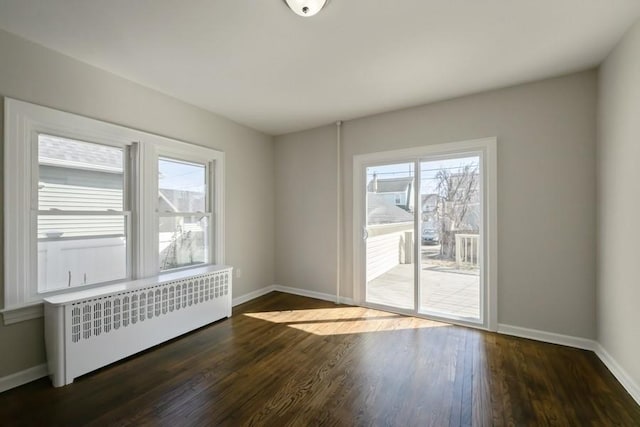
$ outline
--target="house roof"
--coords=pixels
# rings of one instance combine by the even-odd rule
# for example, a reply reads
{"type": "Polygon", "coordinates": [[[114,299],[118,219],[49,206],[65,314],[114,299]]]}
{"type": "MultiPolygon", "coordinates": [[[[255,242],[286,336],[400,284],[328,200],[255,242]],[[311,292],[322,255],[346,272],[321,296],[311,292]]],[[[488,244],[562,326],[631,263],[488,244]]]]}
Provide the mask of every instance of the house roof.
{"type": "Polygon", "coordinates": [[[371,192],[367,192],[367,214],[368,224],[384,224],[406,222],[413,221],[413,215],[389,202],[382,195],[371,192]]]}
{"type": "Polygon", "coordinates": [[[64,138],[41,134],[39,137],[39,162],[42,164],[72,168],[93,170],[107,172],[118,173],[122,173],[123,169],[123,153],[121,149],[104,145],[72,140],[64,138]]]}
{"type": "Polygon", "coordinates": [[[374,176],[374,178],[369,182],[368,187],[368,191],[374,191],[374,182],[377,180],[377,189],[375,192],[379,193],[400,192],[405,192],[412,183],[413,179],[412,177],[388,178],[381,179],[374,176]]]}
{"type": "Polygon", "coordinates": [[[178,190],[161,188],[158,193],[159,199],[159,205],[158,209],[160,213],[169,212],[203,212],[205,209],[205,197],[204,193],[185,190],[178,190]]]}

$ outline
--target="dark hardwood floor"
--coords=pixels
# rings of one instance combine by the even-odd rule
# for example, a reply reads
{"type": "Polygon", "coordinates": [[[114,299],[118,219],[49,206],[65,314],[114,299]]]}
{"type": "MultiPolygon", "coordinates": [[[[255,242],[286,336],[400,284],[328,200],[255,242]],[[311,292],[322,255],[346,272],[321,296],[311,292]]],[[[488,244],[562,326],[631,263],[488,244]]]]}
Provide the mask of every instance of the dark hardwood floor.
{"type": "Polygon", "coordinates": [[[0,425],[173,425],[264,425],[273,426],[296,425],[455,426],[475,425],[490,426],[592,426],[640,426],[640,408],[593,353],[377,311],[345,306],[275,292],[236,308],[232,317],[80,378],[72,385],[54,390],[46,378],[0,394],[0,425]]]}

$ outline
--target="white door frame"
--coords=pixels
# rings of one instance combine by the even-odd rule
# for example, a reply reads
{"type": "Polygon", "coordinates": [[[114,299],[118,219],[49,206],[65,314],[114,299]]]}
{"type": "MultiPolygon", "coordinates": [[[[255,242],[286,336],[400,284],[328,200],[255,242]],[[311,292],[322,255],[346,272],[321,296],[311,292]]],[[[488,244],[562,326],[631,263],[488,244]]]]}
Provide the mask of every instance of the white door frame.
{"type": "MultiPolygon", "coordinates": [[[[384,163],[395,163],[412,162],[424,158],[457,155],[467,153],[480,153],[483,174],[481,183],[483,239],[482,246],[482,272],[481,283],[485,283],[484,293],[481,297],[483,316],[482,323],[458,322],[465,325],[496,331],[498,323],[497,289],[498,285],[497,262],[498,245],[497,224],[497,137],[479,139],[430,145],[412,148],[364,154],[354,156],[353,167],[353,286],[354,301],[357,305],[376,307],[365,302],[366,274],[364,230],[366,223],[366,167],[384,163]]],[[[444,320],[449,323],[459,323],[454,320],[445,319],[397,310],[405,314],[418,315],[439,320],[444,320]]],[[[419,225],[415,224],[416,230],[419,225]]]]}

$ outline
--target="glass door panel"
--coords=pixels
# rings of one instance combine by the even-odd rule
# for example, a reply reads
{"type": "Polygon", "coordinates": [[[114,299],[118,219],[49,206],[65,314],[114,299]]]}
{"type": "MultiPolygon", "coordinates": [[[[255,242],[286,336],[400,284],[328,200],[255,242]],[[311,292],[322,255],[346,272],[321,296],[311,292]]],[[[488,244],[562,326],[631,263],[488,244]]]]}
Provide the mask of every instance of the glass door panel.
{"type": "Polygon", "coordinates": [[[482,210],[481,199],[481,161],[478,155],[467,155],[463,157],[424,161],[420,162],[420,194],[421,216],[420,245],[419,312],[436,316],[477,322],[481,321],[482,210]]]}
{"type": "Polygon", "coordinates": [[[366,302],[402,309],[415,310],[415,239],[414,235],[415,225],[415,163],[388,164],[366,168],[366,223],[364,233],[366,252],[366,302]]]}

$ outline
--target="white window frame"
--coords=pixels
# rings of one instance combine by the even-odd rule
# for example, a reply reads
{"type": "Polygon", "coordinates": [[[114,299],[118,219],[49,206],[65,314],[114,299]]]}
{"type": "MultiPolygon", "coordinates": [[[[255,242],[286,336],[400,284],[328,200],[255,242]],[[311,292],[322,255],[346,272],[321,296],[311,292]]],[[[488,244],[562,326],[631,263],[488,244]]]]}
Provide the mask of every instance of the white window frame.
{"type": "Polygon", "coordinates": [[[32,197],[37,184],[37,139],[39,134],[46,134],[95,143],[129,148],[132,157],[127,192],[130,199],[131,220],[130,245],[132,249],[129,259],[131,280],[159,275],[158,247],[158,218],[157,211],[158,177],[157,162],[160,155],[205,163],[210,166],[212,184],[207,187],[211,208],[209,264],[223,265],[225,261],[224,192],[224,152],[41,106],[5,97],[4,109],[4,307],[2,311],[6,324],[42,316],[41,302],[44,297],[99,286],[90,285],[38,294],[37,277],[37,242],[36,227],[37,213],[33,211],[32,197]]]}
{"type": "MultiPolygon", "coordinates": [[[[481,184],[481,196],[485,201],[482,215],[484,231],[482,259],[483,267],[483,276],[485,294],[480,297],[484,308],[484,317],[481,323],[457,321],[449,318],[443,319],[413,311],[404,312],[397,308],[397,312],[456,323],[497,332],[498,322],[498,275],[497,196],[497,137],[488,137],[479,139],[429,145],[412,148],[356,155],[353,160],[353,233],[352,237],[353,247],[353,292],[355,304],[363,306],[374,306],[365,302],[365,280],[366,274],[363,260],[365,255],[364,234],[364,227],[366,223],[365,207],[366,200],[364,188],[366,183],[365,168],[377,164],[413,162],[421,158],[454,156],[471,153],[480,155],[484,172],[481,184]]],[[[418,226],[420,221],[416,221],[414,231],[416,236],[422,236],[418,226]]],[[[413,189],[417,201],[419,199],[419,188],[418,184],[413,189]]]]}
{"type": "MultiPolygon", "coordinates": [[[[215,218],[215,209],[219,202],[215,197],[216,193],[212,190],[217,180],[216,175],[216,164],[215,159],[207,158],[206,153],[192,150],[182,150],[174,146],[165,146],[159,145],[156,150],[155,163],[157,169],[159,159],[164,158],[172,160],[181,161],[204,165],[205,167],[206,191],[206,202],[204,214],[210,218],[208,229],[208,236],[209,247],[207,263],[212,263],[215,259],[218,248],[214,245],[215,235],[215,230],[214,226],[215,218]]],[[[155,232],[155,243],[157,248],[159,247],[159,218],[164,215],[158,209],[156,196],[155,219],[156,217],[155,232]]],[[[166,270],[162,273],[167,273],[201,266],[202,264],[191,266],[187,266],[166,270]]],[[[180,216],[187,216],[200,214],[197,212],[181,212],[180,216]]],[[[156,248],[156,260],[157,270],[160,271],[157,249],[156,248]]],[[[156,189],[158,186],[158,175],[156,171],[156,189]]],[[[159,192],[156,190],[155,195],[159,192]]]]}
{"type": "MultiPolygon", "coordinates": [[[[84,215],[116,215],[125,217],[126,255],[126,274],[123,279],[82,286],[75,286],[71,288],[76,290],[80,288],[95,287],[127,280],[132,280],[133,261],[133,248],[135,244],[134,230],[132,225],[132,176],[133,164],[130,150],[136,143],[124,143],[110,140],[98,141],[101,137],[95,134],[92,141],[87,141],[62,135],[65,130],[61,129],[55,136],[62,137],[76,141],[113,147],[122,149],[123,155],[123,203],[121,211],[112,212],[104,211],[84,211],[80,210],[74,211],[64,210],[54,211],[40,210],[39,203],[39,136],[50,134],[39,130],[39,126],[35,126],[31,133],[31,175],[31,206],[30,211],[31,221],[30,240],[35,243],[37,252],[37,238],[38,216],[43,215],[49,216],[84,215]]],[[[37,264],[38,262],[37,255],[31,259],[31,277],[38,278],[37,264]]],[[[51,295],[56,291],[39,292],[36,279],[36,294],[43,295],[51,295]]]]}

